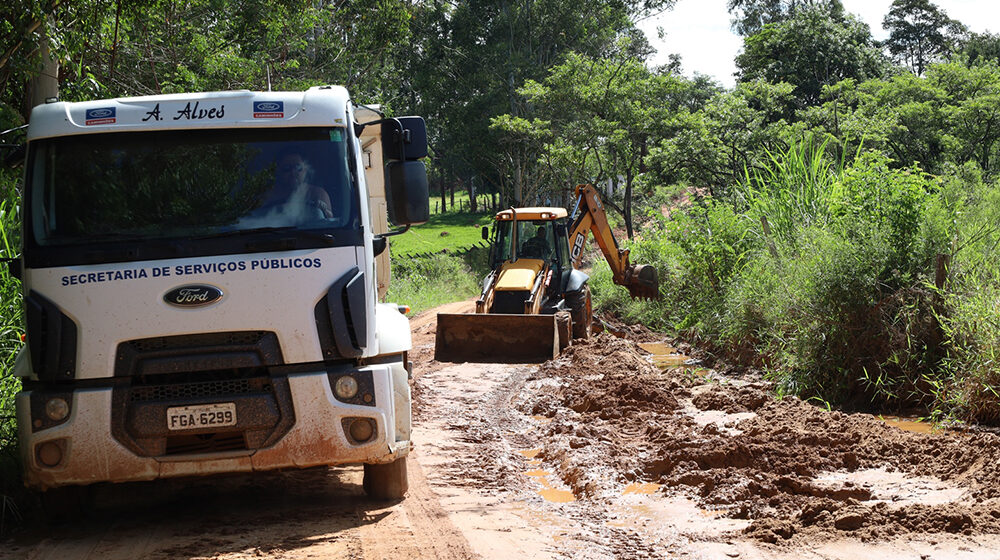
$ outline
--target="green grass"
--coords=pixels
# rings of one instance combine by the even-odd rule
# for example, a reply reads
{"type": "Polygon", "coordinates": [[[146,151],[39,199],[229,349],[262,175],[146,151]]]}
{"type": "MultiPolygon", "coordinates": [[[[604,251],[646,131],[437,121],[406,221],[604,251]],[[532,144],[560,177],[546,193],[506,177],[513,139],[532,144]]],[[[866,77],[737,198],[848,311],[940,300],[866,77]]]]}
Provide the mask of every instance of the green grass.
{"type": "MultiPolygon", "coordinates": [[[[22,344],[20,337],[24,330],[19,281],[9,275],[6,266],[0,265],[0,346],[0,536],[17,523],[23,505],[26,499],[26,493],[21,483],[16,422],[14,418],[14,397],[20,389],[20,381],[11,374],[15,357],[22,344]]],[[[0,258],[16,257],[19,244],[18,238],[20,226],[19,199],[17,188],[17,174],[9,170],[2,170],[0,174],[0,258]]]]}
{"type": "Polygon", "coordinates": [[[392,261],[392,278],[387,296],[387,300],[395,303],[409,305],[414,314],[443,304],[466,299],[478,295],[482,275],[476,271],[476,267],[470,266],[468,259],[483,251],[477,251],[464,257],[441,254],[420,258],[392,261]]]}
{"type": "Polygon", "coordinates": [[[492,223],[492,213],[474,214],[468,213],[433,214],[427,223],[413,227],[404,234],[390,238],[390,254],[394,259],[402,255],[438,252],[445,250],[451,251],[482,243],[481,228],[492,223]]]}

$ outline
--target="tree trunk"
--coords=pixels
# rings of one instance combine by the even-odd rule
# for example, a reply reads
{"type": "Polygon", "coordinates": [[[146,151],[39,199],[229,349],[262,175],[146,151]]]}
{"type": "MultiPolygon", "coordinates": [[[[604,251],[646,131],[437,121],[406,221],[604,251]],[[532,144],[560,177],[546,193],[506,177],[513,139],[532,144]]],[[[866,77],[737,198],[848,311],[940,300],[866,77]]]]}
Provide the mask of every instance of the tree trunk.
{"type": "Polygon", "coordinates": [[[441,202],[441,214],[445,213],[447,209],[446,198],[446,187],[443,175],[439,175],[438,180],[438,185],[440,190],[441,202]]]}
{"type": "Polygon", "coordinates": [[[43,66],[40,72],[31,78],[28,84],[24,110],[25,121],[29,119],[31,110],[35,106],[45,103],[46,99],[59,97],[59,85],[58,81],[59,63],[52,58],[47,37],[48,22],[38,29],[41,36],[40,49],[43,66]]]}
{"type": "Polygon", "coordinates": [[[476,214],[478,206],[475,189],[474,180],[475,176],[472,176],[467,179],[470,203],[470,211],[476,214]]]}

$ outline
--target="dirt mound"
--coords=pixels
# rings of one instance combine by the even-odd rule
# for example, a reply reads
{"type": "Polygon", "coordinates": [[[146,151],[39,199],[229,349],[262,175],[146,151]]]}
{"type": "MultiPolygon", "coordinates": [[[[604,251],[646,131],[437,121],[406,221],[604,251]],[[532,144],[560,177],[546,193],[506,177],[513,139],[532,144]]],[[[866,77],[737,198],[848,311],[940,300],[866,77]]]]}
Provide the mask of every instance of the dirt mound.
{"type": "Polygon", "coordinates": [[[662,334],[654,332],[644,325],[640,324],[626,324],[613,315],[605,314],[599,314],[595,316],[594,328],[595,332],[601,332],[614,335],[619,338],[626,338],[631,341],[638,342],[651,342],[660,341],[664,338],[662,334]]]}
{"type": "Polygon", "coordinates": [[[754,411],[758,409],[770,400],[770,396],[762,386],[743,386],[735,389],[731,388],[725,388],[719,385],[712,385],[705,391],[699,392],[692,400],[692,404],[700,410],[720,410],[729,413],[734,413],[754,411]]]}
{"type": "Polygon", "coordinates": [[[553,419],[544,428],[541,458],[559,465],[559,474],[578,496],[597,496],[615,491],[615,484],[640,480],[662,484],[664,492],[694,497],[700,506],[733,519],[748,520],[743,535],[771,543],[785,542],[798,535],[821,537],[849,534],[862,539],[886,538],[914,533],[982,534],[1000,532],[1000,489],[994,484],[1000,474],[1000,438],[991,434],[917,434],[896,429],[871,416],[827,411],[794,398],[776,400],[766,381],[742,376],[738,379],[702,378],[677,368],[660,372],[631,341],[603,334],[585,344],[572,346],[561,358],[541,366],[514,404],[523,412],[553,419]]]}

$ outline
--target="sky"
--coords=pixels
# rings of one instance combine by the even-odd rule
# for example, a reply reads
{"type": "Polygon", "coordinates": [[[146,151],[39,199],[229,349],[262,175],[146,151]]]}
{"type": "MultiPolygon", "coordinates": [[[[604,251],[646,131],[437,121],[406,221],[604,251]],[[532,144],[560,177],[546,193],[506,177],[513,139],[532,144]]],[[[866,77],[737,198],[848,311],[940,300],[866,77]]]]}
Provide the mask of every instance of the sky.
{"type": "MultiPolygon", "coordinates": [[[[734,74],[736,70],[734,59],[742,47],[742,39],[731,31],[730,23],[732,18],[726,9],[727,0],[678,0],[674,8],[640,22],[639,27],[646,33],[657,52],[652,61],[653,64],[664,64],[671,53],[681,54],[684,73],[689,76],[696,72],[712,76],[726,87],[732,87],[735,82],[734,74]],[[658,27],[666,33],[663,39],[658,38],[658,27]]],[[[950,17],[962,22],[975,32],[1000,32],[1000,3],[995,0],[937,0],[933,2],[950,17]]],[[[881,22],[888,10],[892,0],[842,0],[845,10],[860,16],[869,26],[875,39],[885,39],[888,33],[882,29],[881,22]]]]}

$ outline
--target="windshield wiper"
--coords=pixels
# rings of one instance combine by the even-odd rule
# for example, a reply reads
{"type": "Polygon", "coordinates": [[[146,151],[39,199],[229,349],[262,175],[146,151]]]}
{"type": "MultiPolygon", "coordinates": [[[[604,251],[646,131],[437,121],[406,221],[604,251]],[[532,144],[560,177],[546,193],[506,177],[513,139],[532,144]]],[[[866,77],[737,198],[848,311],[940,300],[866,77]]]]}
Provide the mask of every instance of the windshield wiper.
{"type": "Polygon", "coordinates": [[[302,229],[295,226],[284,226],[282,227],[269,227],[249,229],[231,230],[198,236],[191,238],[197,240],[238,237],[280,233],[287,234],[291,233],[295,235],[285,235],[278,239],[269,240],[261,243],[249,243],[248,248],[256,250],[262,248],[264,244],[270,247],[276,245],[278,249],[293,249],[296,241],[303,238],[322,241],[331,246],[336,239],[333,234],[318,230],[302,229]]]}
{"type": "Polygon", "coordinates": [[[249,229],[240,229],[221,231],[195,236],[190,239],[194,240],[249,236],[253,235],[275,233],[296,230],[297,228],[293,226],[285,226],[281,227],[265,227],[249,229]]]}

